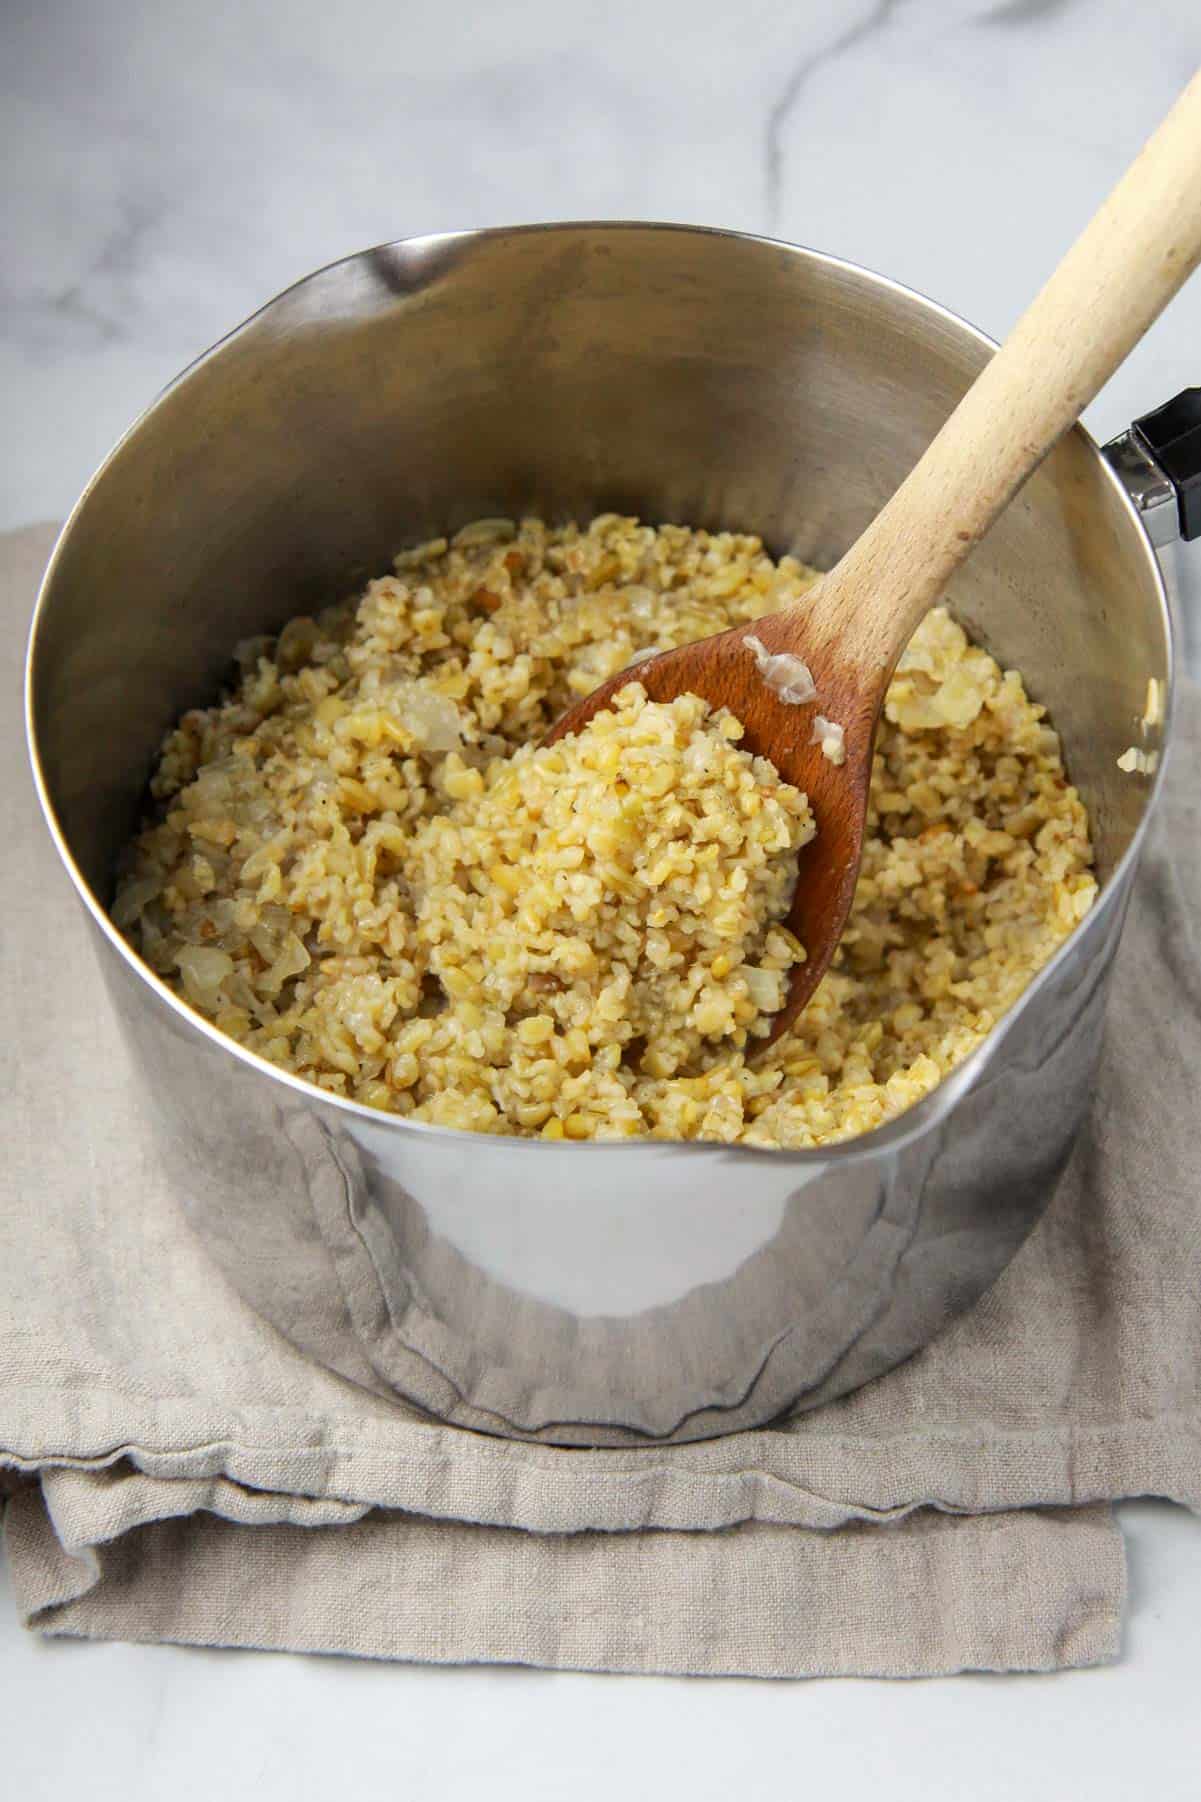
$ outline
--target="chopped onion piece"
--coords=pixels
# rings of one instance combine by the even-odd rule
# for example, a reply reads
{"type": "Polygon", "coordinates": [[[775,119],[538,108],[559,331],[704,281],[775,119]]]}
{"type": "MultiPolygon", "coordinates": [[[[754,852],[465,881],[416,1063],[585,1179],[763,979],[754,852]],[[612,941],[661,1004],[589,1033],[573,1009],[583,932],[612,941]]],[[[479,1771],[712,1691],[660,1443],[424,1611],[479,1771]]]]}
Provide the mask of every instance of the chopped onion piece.
{"type": "Polygon", "coordinates": [[[1163,685],[1157,678],[1149,677],[1143,713],[1140,724],[1145,732],[1162,724],[1164,720],[1164,708],[1163,685]]]}
{"type": "Polygon", "coordinates": [[[791,653],[772,654],[759,638],[752,634],[745,634],[742,641],[754,656],[759,670],[768,686],[787,704],[802,704],[816,699],[817,691],[810,669],[802,659],[791,653]]]}
{"type": "Polygon", "coordinates": [[[441,753],[459,749],[462,743],[460,716],[455,702],[419,683],[401,685],[393,701],[393,708],[400,722],[427,752],[441,753]]]}
{"type": "Polygon", "coordinates": [[[259,989],[268,994],[277,994],[287,980],[303,971],[311,963],[311,957],[296,933],[289,933],[284,940],[278,955],[272,965],[259,980],[259,989]]]}
{"type": "Polygon", "coordinates": [[[164,885],[163,877],[156,875],[130,880],[120,889],[112,909],[112,918],[118,927],[125,930],[140,918],[146,906],[159,895],[164,885]]]}
{"type": "Polygon", "coordinates": [[[845,735],[843,726],[817,713],[813,722],[810,743],[820,745],[823,754],[832,764],[839,765],[845,763],[845,735]]]}
{"type": "Polygon", "coordinates": [[[1145,751],[1135,746],[1129,746],[1116,760],[1118,768],[1125,773],[1138,773],[1152,776],[1158,767],[1159,755],[1157,750],[1145,751]]]}
{"type": "Polygon", "coordinates": [[[214,948],[183,944],[176,955],[175,960],[181,974],[188,1000],[201,1007],[213,1008],[221,982],[234,971],[233,960],[224,952],[214,948]]]}

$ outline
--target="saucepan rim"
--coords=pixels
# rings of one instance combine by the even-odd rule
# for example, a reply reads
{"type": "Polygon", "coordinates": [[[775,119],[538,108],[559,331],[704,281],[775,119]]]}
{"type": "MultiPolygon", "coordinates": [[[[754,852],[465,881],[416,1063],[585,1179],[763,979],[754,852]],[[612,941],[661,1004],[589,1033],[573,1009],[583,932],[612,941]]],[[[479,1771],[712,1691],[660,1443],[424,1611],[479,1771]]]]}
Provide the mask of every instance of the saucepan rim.
{"type": "Polygon", "coordinates": [[[769,1148],[719,1142],[638,1138],[564,1143],[510,1134],[482,1134],[412,1120],[342,1097],[277,1066],[227,1036],[188,1005],[134,952],[80,870],[53,807],[39,753],[33,708],[41,629],[66,541],[106,472],[159,407],[197,372],[285,300],[330,273],[397,250],[430,255],[498,238],[587,231],[599,234],[688,234],[762,245],[871,282],[922,307],[991,351],[997,344],[989,335],[916,289],[849,259],[761,234],[671,222],[627,220],[577,220],[470,229],[391,240],[331,261],[287,286],[187,365],[135,418],[91,476],[60,531],[41,582],[29,632],[24,687],[26,737],[34,784],[47,828],[77,895],[110,948],[179,1022],[257,1074],[285,1086],[307,1102],[329,1106],[378,1128],[456,1142],[485,1151],[501,1146],[545,1153],[619,1157],[649,1152],[763,1160],[815,1167],[890,1154],[944,1122],[965,1092],[976,1085],[1014,1027],[1054,977],[1077,943],[1120,899],[1160,797],[1171,742],[1176,683],[1175,627],[1160,561],[1130,495],[1090,434],[1079,424],[1073,431],[1083,439],[1140,539],[1162,615],[1168,662],[1160,759],[1136,829],[1095,904],[980,1045],[934,1088],[897,1118],[865,1134],[821,1148],[769,1148]]]}

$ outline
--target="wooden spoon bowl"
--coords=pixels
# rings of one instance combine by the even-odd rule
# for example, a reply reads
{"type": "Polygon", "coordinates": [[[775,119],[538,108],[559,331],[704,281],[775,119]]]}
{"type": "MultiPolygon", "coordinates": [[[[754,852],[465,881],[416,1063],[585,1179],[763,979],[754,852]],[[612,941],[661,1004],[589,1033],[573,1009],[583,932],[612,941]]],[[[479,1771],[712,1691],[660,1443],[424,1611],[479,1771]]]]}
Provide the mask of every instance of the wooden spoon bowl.
{"type": "Polygon", "coordinates": [[[799,853],[798,877],[787,923],[806,950],[806,960],[793,970],[785,1006],[774,1016],[767,1044],[787,1028],[805,1006],[828,967],[853,899],[861,855],[876,719],[883,691],[873,674],[849,663],[837,641],[814,645],[807,600],[821,591],[815,588],[793,609],[649,658],[614,675],[558,720],[547,738],[548,744],[581,728],[628,683],[638,681],[652,700],[666,702],[683,693],[699,694],[713,709],[727,708],[745,727],[740,747],[769,759],[785,780],[806,792],[819,832],[799,853]],[[819,698],[811,704],[788,703],[765,679],[747,637],[757,637],[770,654],[795,654],[800,637],[819,698]],[[814,720],[818,712],[842,725],[844,760],[836,765],[813,740],[814,720]]]}

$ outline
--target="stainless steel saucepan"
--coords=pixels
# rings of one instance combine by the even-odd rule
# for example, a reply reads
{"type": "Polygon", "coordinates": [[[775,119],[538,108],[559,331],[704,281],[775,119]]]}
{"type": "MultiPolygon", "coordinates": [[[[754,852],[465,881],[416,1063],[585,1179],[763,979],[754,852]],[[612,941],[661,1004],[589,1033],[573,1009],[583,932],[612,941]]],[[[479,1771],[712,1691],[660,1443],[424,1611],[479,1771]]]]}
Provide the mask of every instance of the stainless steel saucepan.
{"type": "Polygon", "coordinates": [[[1096,906],[991,1037],[937,1091],[883,1130],[831,1150],[788,1152],[654,1142],[572,1144],[473,1136],[392,1118],[327,1096],[225,1040],[150,974],[106,918],[116,854],[136,824],[155,747],[179,712],[213,699],[235,642],[353,590],[406,544],[493,514],[586,518],[604,510],[761,532],[771,547],[828,567],[887,499],[990,353],[989,341],[933,303],[879,276],[812,251],[727,233],[663,225],[541,226],[420,239],[369,250],[302,280],[203,357],[144,414],[93,479],[64,530],[45,578],[30,646],[28,698],[32,758],[48,823],[85,909],[177,1194],[214,1256],[250,1303],[309,1354],[366,1387],[475,1429],[581,1445],[686,1440],[747,1427],[843,1393],[906,1358],[992,1283],[1048,1203],[1086,1109],[1111,968],[1143,835],[1162,775],[1117,768],[1128,745],[1161,752],[1171,722],[1172,632],[1156,550],[1198,498],[1181,476],[1196,415],[1188,398],[1101,452],[1081,429],[1062,442],[974,556],[951,596],[961,620],[1049,706],[1093,822],[1102,890],[1096,906]],[[1149,677],[1169,695],[1164,725],[1141,725],[1149,677]]]}

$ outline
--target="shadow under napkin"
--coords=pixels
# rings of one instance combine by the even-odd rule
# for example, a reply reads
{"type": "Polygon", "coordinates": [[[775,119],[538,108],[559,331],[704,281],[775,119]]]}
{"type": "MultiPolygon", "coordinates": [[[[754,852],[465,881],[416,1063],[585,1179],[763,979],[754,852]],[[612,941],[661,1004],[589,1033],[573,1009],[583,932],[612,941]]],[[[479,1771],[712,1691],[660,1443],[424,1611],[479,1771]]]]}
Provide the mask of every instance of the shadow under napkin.
{"type": "MultiPolygon", "coordinates": [[[[1051,1668],[1115,1655],[1124,1582],[1120,1538],[1105,1501],[1150,1492],[1201,1508],[1201,1141],[1192,1127],[1201,1036],[1201,819],[1191,772],[1201,748],[1201,697],[1183,695],[1174,773],[1123,941],[1091,1126],[1044,1221],[987,1297],[923,1354],[843,1401],[773,1429],[669,1449],[582,1452],[499,1441],[440,1426],[311,1365],[245,1307],[207,1260],[167,1192],[76,904],[37,815],[12,701],[1,716],[0,807],[12,862],[8,927],[0,949],[10,1153],[0,1203],[0,1468],[13,1579],[24,1618],[46,1632],[279,1647],[442,1661],[477,1659],[625,1670],[913,1675],[967,1668],[1051,1668]]],[[[25,621],[52,533],[37,529],[0,539],[6,693],[15,697],[25,621]]],[[[329,1331],[346,1330],[331,1282],[329,1331]]]]}

